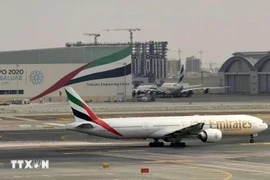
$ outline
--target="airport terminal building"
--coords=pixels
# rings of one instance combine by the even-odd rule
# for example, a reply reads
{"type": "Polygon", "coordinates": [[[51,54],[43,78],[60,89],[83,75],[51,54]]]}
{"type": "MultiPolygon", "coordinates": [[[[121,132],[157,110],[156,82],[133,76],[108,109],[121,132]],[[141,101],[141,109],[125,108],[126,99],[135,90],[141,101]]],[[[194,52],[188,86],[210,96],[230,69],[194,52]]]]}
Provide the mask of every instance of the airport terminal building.
{"type": "Polygon", "coordinates": [[[227,85],[231,87],[223,91],[226,93],[230,93],[253,94],[266,94],[270,93],[270,52],[237,52],[232,54],[234,55],[223,63],[219,71],[218,77],[221,85],[227,85]]]}
{"type": "Polygon", "coordinates": [[[0,100],[21,99],[29,99],[32,101],[38,100],[42,98],[50,101],[65,100],[66,95],[64,89],[65,86],[71,86],[86,100],[108,100],[127,99],[132,97],[131,53],[131,47],[127,45],[121,45],[117,46],[96,46],[66,47],[45,49],[27,50],[16,51],[0,52],[0,82],[1,86],[0,91],[0,100]]]}

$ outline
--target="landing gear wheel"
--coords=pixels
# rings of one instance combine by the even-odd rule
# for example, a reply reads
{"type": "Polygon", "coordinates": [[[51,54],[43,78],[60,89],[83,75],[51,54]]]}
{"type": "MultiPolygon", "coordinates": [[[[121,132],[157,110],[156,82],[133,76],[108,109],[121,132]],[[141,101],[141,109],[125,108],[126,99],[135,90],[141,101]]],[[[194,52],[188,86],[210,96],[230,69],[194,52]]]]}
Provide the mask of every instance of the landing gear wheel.
{"type": "Polygon", "coordinates": [[[181,142],[180,145],[180,147],[185,147],[187,145],[183,142],[181,142]]]}
{"type": "Polygon", "coordinates": [[[155,141],[154,142],[150,142],[149,145],[151,147],[164,147],[164,143],[163,142],[155,141]]]}
{"type": "Polygon", "coordinates": [[[254,143],[254,135],[250,135],[251,139],[250,137],[250,143],[254,143]]]}
{"type": "Polygon", "coordinates": [[[183,142],[173,142],[169,145],[172,147],[184,147],[187,145],[183,142]]]}

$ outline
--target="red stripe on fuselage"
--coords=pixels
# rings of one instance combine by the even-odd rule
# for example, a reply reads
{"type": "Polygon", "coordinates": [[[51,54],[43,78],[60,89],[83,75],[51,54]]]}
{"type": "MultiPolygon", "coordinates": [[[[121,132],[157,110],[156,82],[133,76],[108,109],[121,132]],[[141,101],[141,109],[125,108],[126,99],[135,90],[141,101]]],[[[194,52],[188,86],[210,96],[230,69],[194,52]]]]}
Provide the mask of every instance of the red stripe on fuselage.
{"type": "Polygon", "coordinates": [[[118,135],[119,136],[123,136],[118,132],[105,122],[97,117],[91,109],[90,110],[86,104],[82,102],[82,104],[84,108],[87,112],[89,116],[90,116],[92,120],[102,127],[111,132],[114,134],[118,135]]]}

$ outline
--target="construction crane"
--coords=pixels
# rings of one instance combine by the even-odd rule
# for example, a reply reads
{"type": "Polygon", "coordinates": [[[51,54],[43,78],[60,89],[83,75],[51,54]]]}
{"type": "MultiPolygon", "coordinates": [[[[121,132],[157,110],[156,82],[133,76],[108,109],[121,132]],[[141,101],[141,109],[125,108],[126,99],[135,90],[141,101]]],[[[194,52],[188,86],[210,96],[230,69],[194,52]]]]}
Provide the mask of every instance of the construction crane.
{"type": "Polygon", "coordinates": [[[132,45],[133,41],[133,31],[140,31],[140,29],[138,28],[129,28],[125,29],[105,29],[101,31],[129,31],[130,33],[130,42],[132,45]]]}
{"type": "Polygon", "coordinates": [[[214,73],[213,72],[213,65],[216,65],[216,63],[214,63],[210,62],[209,64],[210,68],[210,72],[214,73]]]}
{"type": "Polygon", "coordinates": [[[93,36],[94,36],[94,44],[97,44],[97,37],[100,37],[100,34],[94,33],[84,33],[84,35],[93,36]]]}
{"type": "Polygon", "coordinates": [[[197,52],[200,54],[200,63],[202,66],[202,55],[204,51],[201,50],[197,52]]]}

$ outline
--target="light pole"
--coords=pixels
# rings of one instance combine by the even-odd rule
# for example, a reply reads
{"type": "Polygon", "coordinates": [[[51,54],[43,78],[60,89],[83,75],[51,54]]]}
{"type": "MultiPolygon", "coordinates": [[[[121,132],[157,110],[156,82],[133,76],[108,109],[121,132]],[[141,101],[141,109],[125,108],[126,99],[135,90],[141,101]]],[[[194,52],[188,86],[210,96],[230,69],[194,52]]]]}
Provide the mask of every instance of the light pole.
{"type": "Polygon", "coordinates": [[[125,95],[125,102],[126,100],[126,62],[123,63],[124,67],[124,71],[125,81],[125,92],[124,97],[125,95]]]}
{"type": "MultiPolygon", "coordinates": [[[[17,100],[18,98],[18,93],[19,95],[18,88],[18,75],[17,78],[17,92],[16,90],[17,100]]],[[[16,66],[17,71],[18,73],[18,69],[19,65],[17,63],[16,66]]]]}
{"type": "Polygon", "coordinates": [[[202,57],[203,51],[201,49],[198,53],[200,54],[200,61],[201,75],[201,79],[203,85],[203,71],[201,66],[202,64],[202,57]]]}
{"type": "Polygon", "coordinates": [[[184,52],[179,48],[178,52],[179,56],[179,71],[181,71],[181,52],[184,52]]]}

